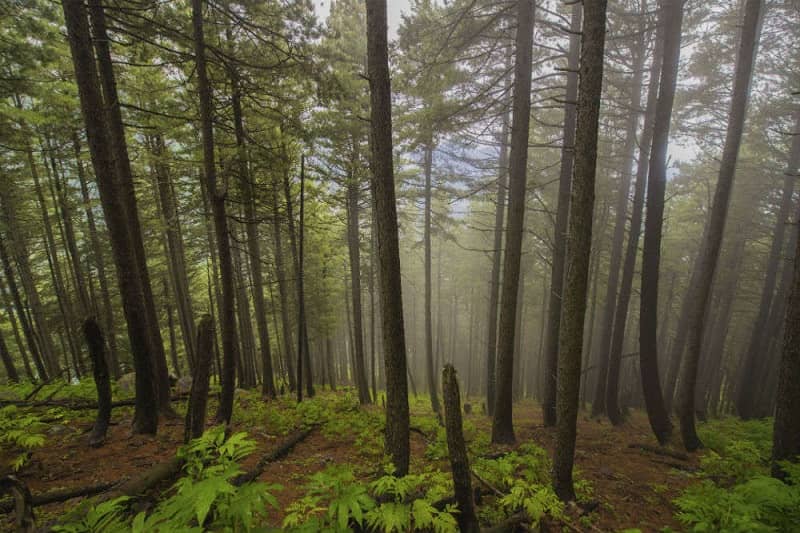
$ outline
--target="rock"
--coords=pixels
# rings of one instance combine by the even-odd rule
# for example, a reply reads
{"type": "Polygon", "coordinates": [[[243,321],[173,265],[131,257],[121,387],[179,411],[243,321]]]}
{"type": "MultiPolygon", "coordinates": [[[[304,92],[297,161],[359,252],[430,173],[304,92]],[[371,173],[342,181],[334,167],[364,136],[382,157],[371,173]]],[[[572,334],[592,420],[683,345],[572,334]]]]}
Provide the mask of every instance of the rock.
{"type": "Polygon", "coordinates": [[[178,378],[175,384],[175,389],[176,393],[181,394],[186,394],[190,393],[192,385],[192,378],[188,376],[183,376],[180,378],[178,378]]]}
{"type": "Polygon", "coordinates": [[[68,429],[66,426],[59,424],[54,424],[49,427],[47,431],[48,436],[49,435],[59,435],[64,433],[68,431],[68,429]]]}
{"type": "Polygon", "coordinates": [[[121,395],[126,396],[130,396],[135,394],[135,372],[131,372],[123,375],[117,381],[117,386],[119,391],[121,395]]]}

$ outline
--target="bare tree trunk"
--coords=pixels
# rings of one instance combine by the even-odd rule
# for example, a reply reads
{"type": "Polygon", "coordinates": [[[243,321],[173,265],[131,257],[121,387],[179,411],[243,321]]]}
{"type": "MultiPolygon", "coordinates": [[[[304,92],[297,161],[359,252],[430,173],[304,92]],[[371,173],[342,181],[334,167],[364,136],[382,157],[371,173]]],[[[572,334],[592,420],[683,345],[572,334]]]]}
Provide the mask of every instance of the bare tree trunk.
{"type": "Polygon", "coordinates": [[[554,461],[554,490],[561,500],[574,500],[575,494],[572,481],[581,370],[581,354],[591,248],[598,133],[598,124],[602,85],[606,27],[606,0],[586,0],[584,4],[585,14],[582,30],[581,57],[579,76],[578,114],[576,125],[575,154],[571,204],[569,219],[562,317],[559,333],[558,385],[557,404],[557,428],[554,461]]]}
{"type": "MultiPolygon", "coordinates": [[[[430,396],[432,411],[441,417],[433,351],[433,337],[431,305],[432,298],[431,267],[431,230],[432,176],[433,140],[432,135],[427,139],[424,149],[424,228],[423,232],[424,254],[425,295],[424,309],[426,370],[428,382],[428,391],[430,396]]],[[[442,340],[440,334],[438,340],[442,340]]],[[[441,306],[441,300],[438,305],[441,306]]]]}
{"type": "Polygon", "coordinates": [[[253,280],[253,298],[256,322],[259,338],[259,351],[263,369],[262,396],[276,398],[276,393],[268,326],[266,314],[266,306],[264,298],[260,243],[258,232],[258,221],[256,215],[256,204],[253,181],[249,171],[248,154],[245,139],[245,133],[243,115],[241,107],[241,85],[238,73],[235,67],[231,65],[229,74],[232,87],[232,103],[234,122],[234,128],[238,153],[239,177],[245,211],[247,243],[250,270],[253,280]]]}
{"type": "Polygon", "coordinates": [[[286,272],[283,253],[280,219],[278,209],[278,179],[274,178],[272,185],[273,229],[275,266],[278,285],[281,313],[282,334],[284,358],[290,391],[294,391],[296,386],[294,364],[294,354],[291,341],[291,324],[289,318],[289,299],[286,284],[286,272]]]}
{"type": "MultiPolygon", "coordinates": [[[[496,393],[496,369],[497,347],[498,307],[503,249],[504,221],[506,207],[508,168],[508,143],[510,128],[510,120],[508,111],[504,111],[502,127],[500,135],[500,152],[498,162],[498,176],[492,256],[492,267],[489,288],[489,309],[487,323],[487,357],[486,361],[487,379],[486,399],[487,413],[490,417],[494,415],[494,405],[496,393]]],[[[510,66],[512,57],[509,49],[507,60],[510,66]]]]}
{"type": "Polygon", "coordinates": [[[75,154],[77,170],[88,227],[94,265],[96,270],[103,306],[103,320],[105,328],[105,337],[109,346],[109,365],[116,380],[121,376],[116,340],[114,316],[114,312],[109,291],[103,252],[96,226],[83,165],[79,138],[77,130],[72,132],[72,141],[75,154]]]}
{"type": "Polygon", "coordinates": [[[191,439],[200,437],[203,433],[205,428],[206,410],[209,388],[209,380],[214,340],[213,341],[214,329],[213,322],[210,315],[204,315],[198,325],[197,349],[196,353],[197,357],[193,375],[189,401],[186,414],[184,440],[188,442],[191,439]]]}
{"type": "Polygon", "coordinates": [[[565,109],[557,210],[553,237],[554,247],[551,268],[550,292],[544,357],[545,369],[544,373],[543,416],[545,426],[556,426],[557,371],[558,347],[564,277],[568,217],[571,191],[571,183],[573,171],[577,113],[576,104],[578,96],[578,73],[581,40],[580,33],[582,14],[582,3],[573,3],[572,9],[565,104],[565,109]]]}
{"type": "Polygon", "coordinates": [[[459,385],[454,367],[450,364],[446,364],[443,369],[442,380],[446,435],[453,480],[455,497],[459,512],[457,516],[459,531],[466,533],[478,533],[480,529],[476,514],[471,483],[471,473],[466,446],[463,434],[459,385]]]}
{"type": "Polygon", "coordinates": [[[200,98],[199,106],[200,110],[204,171],[204,184],[211,206],[218,250],[221,284],[221,293],[220,318],[222,334],[223,356],[223,367],[221,373],[221,390],[219,407],[216,416],[218,422],[229,424],[232,416],[235,383],[237,352],[233,263],[229,238],[225,204],[226,191],[218,189],[215,160],[212,111],[213,113],[212,92],[207,73],[203,24],[202,0],[192,0],[192,17],[197,81],[200,98]]]}
{"type": "Polygon", "coordinates": [[[776,222],[770,251],[767,261],[764,284],[762,289],[758,313],[754,322],[753,329],[748,347],[744,357],[743,370],[739,384],[736,405],[737,411],[742,418],[751,418],[754,414],[755,382],[753,378],[759,363],[759,357],[763,354],[764,337],[770,308],[774,299],[773,295],[783,246],[787,220],[791,212],[794,187],[794,183],[797,178],[797,170],[800,165],[800,109],[795,114],[794,136],[792,141],[787,168],[785,174],[782,197],[776,222]]]}
{"type": "MultiPolygon", "coordinates": [[[[11,302],[9,299],[4,278],[4,273],[0,271],[0,293],[2,296],[2,302],[7,314],[17,346],[20,357],[22,359],[25,372],[31,382],[36,381],[36,377],[33,372],[31,367],[28,353],[20,331],[20,327],[11,302]]],[[[2,245],[2,235],[0,235],[0,245],[2,245]]],[[[2,263],[0,263],[0,270],[2,270],[2,263]]]]}
{"type": "Polygon", "coordinates": [[[386,0],[366,0],[368,78],[370,87],[371,151],[372,183],[377,234],[377,248],[379,263],[380,302],[382,306],[382,326],[387,395],[386,410],[386,452],[391,456],[396,475],[401,476],[408,474],[410,449],[409,440],[409,416],[406,353],[399,251],[399,245],[392,148],[391,91],[388,61],[387,23],[386,0]]]}
{"type": "Polygon", "coordinates": [[[615,310],[625,234],[625,227],[628,217],[628,201],[633,172],[633,165],[636,164],[635,155],[639,117],[639,110],[641,106],[641,92],[646,52],[643,32],[631,48],[633,76],[630,87],[630,111],[626,126],[626,135],[619,187],[616,198],[614,231],[612,239],[609,263],[609,273],[600,331],[601,336],[597,361],[599,362],[596,384],[592,406],[592,417],[607,412],[605,407],[607,377],[610,358],[610,346],[614,323],[615,310]]]}
{"type": "Polygon", "coordinates": [[[156,433],[158,421],[158,405],[154,380],[153,359],[149,340],[150,336],[140,276],[130,271],[135,267],[135,255],[119,184],[116,180],[111,149],[106,142],[109,135],[104,119],[104,113],[97,112],[106,108],[103,104],[89,30],[87,12],[82,0],[64,0],[62,3],[83,114],[91,155],[106,221],[109,229],[114,257],[136,374],[136,401],[133,431],[137,433],[156,433]]]}
{"type": "Polygon", "coordinates": [[[785,330],[776,397],[776,405],[773,430],[772,475],[780,479],[787,479],[787,473],[780,464],[781,461],[796,461],[800,453],[800,240],[795,245],[795,250],[791,291],[787,304],[784,325],[785,330]]]}
{"type": "Polygon", "coordinates": [[[534,20],[534,4],[532,0],[519,0],[517,7],[518,26],[516,38],[512,122],[509,163],[509,196],[508,219],[500,307],[497,376],[497,390],[492,427],[492,443],[515,443],[512,417],[513,359],[518,285],[519,281],[525,210],[530,112],[531,70],[532,44],[534,20]]]}
{"type": "Polygon", "coordinates": [[[131,245],[132,258],[135,262],[132,274],[138,276],[143,296],[146,315],[148,341],[151,345],[149,351],[154,361],[156,388],[159,407],[162,412],[171,413],[169,379],[165,353],[160,331],[148,270],[139,217],[132,171],[129,158],[121,112],[121,103],[117,90],[105,20],[104,10],[101,0],[89,0],[89,8],[93,37],[106,113],[106,128],[113,156],[113,165],[118,187],[121,193],[119,200],[124,208],[125,220],[131,245]]]}
{"type": "Polygon", "coordinates": [[[736,164],[745,122],[753,67],[760,34],[760,22],[763,0],[747,0],[744,7],[743,23],[734,79],[734,84],[725,142],[716,189],[708,226],[707,239],[701,249],[702,259],[697,289],[691,296],[693,303],[690,316],[692,326],[689,332],[686,359],[682,368],[681,383],[679,394],[679,414],[682,439],[687,450],[693,451],[703,446],[695,430],[695,389],[700,358],[706,314],[706,309],[719,256],[735,174],[736,164]]]}
{"type": "Polygon", "coordinates": [[[105,353],[105,343],[101,328],[93,318],[88,318],[83,325],[83,331],[92,363],[93,373],[98,399],[98,410],[97,417],[88,441],[91,447],[99,447],[104,443],[107,430],[110,422],[112,406],[112,396],[110,378],[105,353]]]}
{"type": "Polygon", "coordinates": [[[186,269],[186,264],[183,240],[181,233],[181,223],[178,213],[175,198],[175,194],[168,166],[164,160],[166,156],[166,146],[162,135],[156,134],[152,140],[152,149],[155,160],[154,165],[156,176],[158,196],[166,235],[166,241],[168,248],[168,263],[172,285],[175,295],[178,318],[180,323],[183,343],[190,370],[193,369],[195,356],[194,351],[194,344],[196,335],[192,305],[186,269]]]}
{"type": "Polygon", "coordinates": [[[682,0],[664,0],[659,21],[664,27],[664,47],[658,100],[656,105],[652,149],[650,154],[647,193],[647,213],[645,224],[640,303],[640,370],[644,397],[650,424],[659,442],[663,444],[668,441],[672,432],[672,427],[662,394],[658,368],[657,338],[658,295],[661,239],[662,234],[668,140],[679,63],[683,6],[682,0]]]}
{"type": "Polygon", "coordinates": [[[302,387],[305,382],[307,397],[311,398],[314,394],[312,371],[310,358],[305,307],[304,280],[304,263],[305,199],[305,159],[301,154],[299,213],[299,230],[296,243],[294,239],[293,220],[291,215],[288,179],[285,183],[285,189],[287,193],[287,209],[289,213],[290,235],[295,253],[295,269],[297,276],[298,308],[298,350],[297,383],[298,401],[302,400],[302,387]]]}
{"type": "Polygon", "coordinates": [[[359,228],[359,220],[360,184],[356,177],[358,160],[357,145],[357,140],[353,138],[354,153],[347,185],[347,236],[350,265],[351,289],[351,296],[353,308],[354,372],[359,401],[362,405],[370,403],[370,396],[365,367],[365,359],[363,337],[363,320],[361,294],[361,268],[359,228]]]}
{"type": "Polygon", "coordinates": [[[19,377],[10,352],[9,351],[1,330],[0,333],[0,360],[1,358],[5,369],[8,380],[13,383],[19,382],[19,377]]]}

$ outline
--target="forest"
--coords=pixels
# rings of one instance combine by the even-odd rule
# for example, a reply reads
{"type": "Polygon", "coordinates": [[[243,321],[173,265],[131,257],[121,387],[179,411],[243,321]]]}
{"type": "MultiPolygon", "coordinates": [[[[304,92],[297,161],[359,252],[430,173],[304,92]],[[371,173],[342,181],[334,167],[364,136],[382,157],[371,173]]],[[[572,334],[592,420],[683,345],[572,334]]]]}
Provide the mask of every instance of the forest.
{"type": "Polygon", "coordinates": [[[800,532],[800,73],[800,1],[790,0],[0,0],[0,530],[26,532],[600,532],[800,532]]]}

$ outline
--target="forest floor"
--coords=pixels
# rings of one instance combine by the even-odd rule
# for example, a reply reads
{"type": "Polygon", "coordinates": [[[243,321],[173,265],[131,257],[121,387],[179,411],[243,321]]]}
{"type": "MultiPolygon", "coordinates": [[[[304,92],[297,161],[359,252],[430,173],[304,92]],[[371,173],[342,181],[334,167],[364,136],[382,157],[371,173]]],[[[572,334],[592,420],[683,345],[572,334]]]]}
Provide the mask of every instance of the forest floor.
{"type": "MultiPolygon", "coordinates": [[[[579,414],[576,459],[576,477],[585,501],[591,502],[592,511],[579,519],[585,512],[574,507],[567,529],[575,531],[618,531],[633,527],[646,531],[659,531],[667,526],[679,530],[672,501],[687,486],[697,481],[698,456],[664,455],[658,449],[644,413],[632,410],[625,425],[614,427],[606,419],[592,419],[583,411],[579,414]]],[[[352,420],[328,421],[324,406],[341,400],[347,393],[322,393],[323,400],[298,410],[289,398],[278,400],[268,407],[254,394],[237,392],[233,430],[246,432],[257,442],[257,449],[242,462],[243,469],[248,470],[265,454],[278,447],[306,421],[323,423],[322,428],[313,432],[281,459],[267,465],[259,480],[283,487],[274,493],[279,505],[269,515],[270,524],[279,528],[290,504],[304,495],[304,487],[311,476],[333,465],[350,465],[357,479],[374,478],[382,460],[374,454],[383,439],[375,426],[354,424],[352,420]]],[[[153,465],[170,459],[182,443],[183,419],[162,420],[157,436],[130,435],[132,408],[116,408],[114,412],[106,444],[98,449],[86,446],[86,434],[91,427],[92,411],[77,412],[74,418],[62,418],[48,426],[44,445],[32,451],[26,463],[17,474],[35,496],[58,489],[80,487],[122,480],[145,471],[153,465]]],[[[450,473],[446,456],[436,451],[437,439],[430,434],[430,409],[426,399],[420,398],[412,402],[411,472],[434,468],[450,473]]],[[[553,453],[555,429],[543,427],[540,407],[535,402],[527,400],[514,405],[514,422],[518,444],[533,443],[553,453]]],[[[464,416],[466,437],[474,442],[481,441],[483,453],[503,451],[508,448],[488,446],[491,422],[484,414],[472,413],[464,416]]],[[[67,502],[37,507],[37,518],[43,522],[59,516],[75,506],[79,500],[74,499],[67,502]]],[[[0,530],[10,530],[10,515],[0,516],[0,530]]],[[[381,406],[363,408],[380,419],[381,406]]],[[[0,454],[4,470],[11,457],[0,454]]],[[[175,402],[176,410],[183,411],[184,402],[175,402]]]]}

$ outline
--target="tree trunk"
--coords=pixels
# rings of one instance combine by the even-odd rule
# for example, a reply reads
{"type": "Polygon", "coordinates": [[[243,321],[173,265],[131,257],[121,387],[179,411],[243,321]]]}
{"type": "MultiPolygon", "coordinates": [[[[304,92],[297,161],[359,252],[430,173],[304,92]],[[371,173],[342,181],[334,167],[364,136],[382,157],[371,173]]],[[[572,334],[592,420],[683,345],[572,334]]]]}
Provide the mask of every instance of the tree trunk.
{"type": "Polygon", "coordinates": [[[569,218],[562,318],[559,333],[558,386],[557,403],[557,427],[554,463],[554,490],[563,501],[574,500],[575,494],[572,481],[581,370],[581,354],[591,248],[598,133],[598,123],[602,86],[605,41],[606,0],[586,0],[584,4],[585,14],[582,30],[581,58],[579,76],[578,116],[576,124],[575,155],[569,218]]]}
{"type": "Polygon", "coordinates": [[[656,104],[652,148],[649,160],[647,195],[647,213],[645,224],[640,303],[640,370],[644,397],[650,424],[659,442],[663,444],[668,441],[672,432],[672,427],[662,394],[658,368],[657,341],[658,291],[661,240],[662,232],[669,130],[676,85],[680,51],[683,4],[682,0],[665,0],[662,5],[659,23],[664,26],[664,47],[658,100],[656,104]]]}
{"type": "Polygon", "coordinates": [[[630,87],[630,111],[626,126],[626,135],[619,187],[617,194],[615,210],[615,223],[610,252],[608,280],[600,330],[600,342],[597,360],[599,364],[592,408],[592,417],[597,416],[606,412],[606,390],[608,370],[610,358],[610,344],[614,326],[615,307],[616,303],[628,211],[629,195],[633,172],[633,165],[636,164],[635,155],[641,100],[641,92],[645,58],[644,32],[631,49],[633,57],[632,65],[633,75],[630,87]]]}
{"type": "Polygon", "coordinates": [[[199,322],[197,330],[198,334],[197,343],[196,360],[185,421],[184,438],[185,442],[201,436],[205,430],[206,408],[208,398],[210,369],[212,360],[214,328],[212,318],[208,315],[204,315],[199,322]]]}
{"type": "Polygon", "coordinates": [[[518,24],[515,47],[515,62],[512,124],[509,163],[509,199],[507,233],[500,305],[497,377],[497,389],[492,427],[492,443],[515,443],[512,417],[513,359],[518,292],[526,199],[526,190],[530,110],[532,41],[534,21],[534,5],[532,0],[519,0],[517,7],[518,24]]]}
{"type": "Polygon", "coordinates": [[[780,479],[787,479],[787,473],[778,462],[785,461],[796,461],[800,453],[800,240],[795,245],[795,250],[791,291],[786,308],[784,324],[784,337],[777,389],[773,431],[772,475],[780,479]]]}
{"type": "Polygon", "coordinates": [[[229,424],[232,416],[236,372],[237,348],[235,315],[234,276],[225,204],[226,191],[218,189],[215,161],[212,114],[213,110],[212,91],[208,78],[205,53],[205,40],[203,30],[203,15],[202,0],[192,0],[192,14],[194,45],[201,125],[204,172],[204,184],[211,207],[215,230],[221,282],[221,295],[220,316],[223,351],[223,367],[221,373],[221,390],[219,407],[216,416],[217,422],[229,424]]]}
{"type": "MultiPolygon", "coordinates": [[[[31,367],[27,350],[20,331],[20,327],[14,312],[13,306],[8,296],[4,279],[4,274],[2,271],[2,264],[0,261],[0,295],[2,295],[2,302],[7,314],[18,350],[21,359],[22,359],[25,372],[28,378],[31,382],[35,382],[36,378],[31,367]]],[[[2,244],[2,235],[0,235],[0,244],[2,244]]]]}
{"type": "Polygon", "coordinates": [[[80,184],[83,204],[87,221],[92,252],[93,263],[96,269],[103,307],[103,320],[105,328],[105,337],[109,346],[109,365],[113,373],[114,379],[118,379],[121,375],[116,340],[114,316],[114,312],[109,291],[102,246],[100,240],[96,226],[82,160],[80,143],[77,131],[72,131],[72,141],[76,160],[77,172],[80,184]]]}
{"type": "Polygon", "coordinates": [[[2,333],[0,331],[0,360],[1,358],[5,369],[8,380],[13,383],[19,382],[19,377],[10,352],[9,351],[2,333]]]}
{"type": "Polygon", "coordinates": [[[544,358],[545,368],[544,374],[543,417],[545,426],[556,426],[557,370],[559,332],[561,315],[568,218],[574,157],[577,113],[576,104],[578,96],[578,73],[581,40],[580,33],[582,14],[582,3],[573,3],[572,9],[565,104],[565,109],[556,218],[553,237],[554,245],[551,273],[550,290],[544,358]]]}
{"type": "Polygon", "coordinates": [[[766,267],[765,280],[762,290],[758,312],[754,323],[749,345],[744,357],[743,370],[741,374],[736,401],[736,408],[741,417],[747,419],[754,416],[755,382],[753,378],[762,355],[762,351],[769,312],[772,305],[778,267],[780,266],[781,253],[783,246],[787,220],[790,216],[795,182],[800,161],[800,113],[799,109],[795,114],[794,136],[791,145],[788,164],[785,174],[782,196],[766,267]]]}
{"type": "Polygon", "coordinates": [[[83,325],[83,331],[92,363],[93,373],[98,399],[98,410],[97,417],[88,441],[91,447],[99,447],[103,444],[110,421],[112,406],[112,393],[108,367],[105,354],[105,343],[101,328],[93,318],[88,318],[83,325]]]}
{"type": "Polygon", "coordinates": [[[289,318],[289,299],[286,284],[286,275],[281,234],[281,228],[278,207],[278,181],[275,177],[272,184],[273,230],[275,267],[280,300],[282,333],[284,360],[288,377],[289,391],[294,391],[296,386],[294,364],[294,354],[291,339],[291,324],[289,318]]]}
{"type": "Polygon", "coordinates": [[[136,196],[121,112],[121,103],[117,90],[105,20],[104,10],[101,0],[89,0],[89,7],[93,36],[106,114],[106,128],[113,158],[113,167],[116,175],[117,185],[121,193],[119,199],[124,208],[125,221],[131,245],[132,258],[134,263],[133,275],[138,276],[143,296],[146,316],[148,341],[151,345],[149,351],[154,362],[156,389],[159,407],[162,412],[171,413],[169,379],[166,358],[158,321],[152,289],[150,282],[138,212],[136,196]]]}
{"type": "Polygon", "coordinates": [[[386,0],[366,0],[368,74],[370,89],[371,151],[372,183],[377,234],[377,252],[379,263],[380,302],[382,306],[382,326],[387,395],[386,408],[386,452],[391,456],[396,475],[403,476],[408,473],[410,448],[409,443],[409,416],[406,354],[396,202],[395,198],[392,145],[391,92],[388,59],[387,22],[386,0]]]}
{"type": "Polygon", "coordinates": [[[361,293],[361,284],[359,222],[360,185],[355,177],[357,161],[357,152],[353,159],[347,186],[347,235],[350,265],[350,273],[351,281],[350,285],[353,310],[354,371],[359,400],[362,405],[370,403],[370,396],[365,367],[365,359],[363,337],[363,327],[361,293]]]}
{"type": "MultiPolygon", "coordinates": [[[[298,306],[298,350],[297,383],[298,401],[302,400],[302,387],[305,382],[307,398],[314,395],[312,372],[310,358],[305,307],[304,280],[304,243],[305,221],[305,159],[301,154],[299,213],[299,229],[296,243],[292,237],[293,250],[295,250],[295,269],[297,276],[298,306]],[[302,371],[305,366],[305,372],[302,371]]],[[[293,218],[289,210],[290,236],[294,237],[293,224],[293,218]]],[[[288,179],[285,188],[287,195],[287,209],[290,209],[288,179]]]]}
{"type": "Polygon", "coordinates": [[[424,147],[424,229],[423,234],[424,252],[425,298],[424,307],[425,337],[425,350],[428,387],[432,410],[440,418],[440,409],[433,351],[433,336],[431,307],[432,299],[431,266],[431,229],[432,177],[433,139],[431,134],[424,147]]]}
{"type": "Polygon", "coordinates": [[[459,385],[454,367],[450,364],[446,364],[443,369],[442,376],[442,384],[444,407],[446,436],[453,479],[455,498],[459,511],[457,515],[459,531],[466,533],[478,533],[480,529],[476,514],[471,483],[471,473],[467,451],[463,433],[459,385]]]}
{"type": "Polygon", "coordinates": [[[243,115],[241,107],[241,85],[236,67],[231,64],[229,74],[232,87],[232,95],[231,99],[234,119],[234,129],[238,153],[239,177],[245,213],[245,223],[250,270],[253,280],[253,286],[252,290],[256,322],[259,338],[259,351],[263,370],[262,393],[264,397],[276,398],[276,393],[265,301],[264,297],[260,242],[258,234],[258,222],[256,214],[256,202],[253,183],[249,170],[248,153],[245,140],[245,133],[243,115]]]}
{"type": "Polygon", "coordinates": [[[86,10],[82,0],[65,0],[62,3],[85,126],[102,205],[109,231],[126,320],[136,376],[136,402],[133,429],[134,433],[156,433],[158,420],[158,406],[154,380],[153,359],[150,348],[148,324],[140,276],[131,271],[136,268],[135,255],[128,226],[120,187],[115,177],[112,152],[106,142],[109,136],[103,114],[97,111],[106,109],[103,103],[93,54],[86,10]]]}
{"type": "MultiPolygon", "coordinates": [[[[498,306],[500,286],[500,276],[503,252],[504,219],[506,207],[508,168],[508,143],[510,128],[509,112],[504,111],[500,140],[500,150],[498,162],[498,178],[492,255],[492,267],[489,288],[489,308],[487,324],[487,358],[486,362],[487,378],[486,401],[487,413],[490,417],[494,415],[494,405],[496,393],[496,368],[497,348],[498,306]]],[[[510,49],[506,62],[511,63],[510,49]]]]}
{"type": "Polygon", "coordinates": [[[690,317],[691,327],[688,335],[686,359],[682,367],[681,384],[679,394],[679,413],[681,432],[684,445],[689,452],[703,446],[695,429],[695,389],[700,358],[706,314],[706,309],[719,256],[735,174],[737,159],[744,127],[753,68],[760,31],[760,22],[763,0],[747,0],[744,7],[743,23],[734,79],[734,84],[725,142],[716,189],[708,226],[707,238],[701,249],[702,259],[697,289],[691,296],[692,305],[690,317]]]}
{"type": "Polygon", "coordinates": [[[181,223],[177,210],[174,190],[168,166],[164,160],[167,151],[163,136],[157,133],[152,140],[152,145],[159,203],[164,224],[168,249],[168,265],[176,302],[177,313],[180,324],[183,343],[190,371],[193,367],[195,358],[194,347],[196,333],[190,292],[186,269],[186,263],[183,240],[181,233],[181,223]]]}

